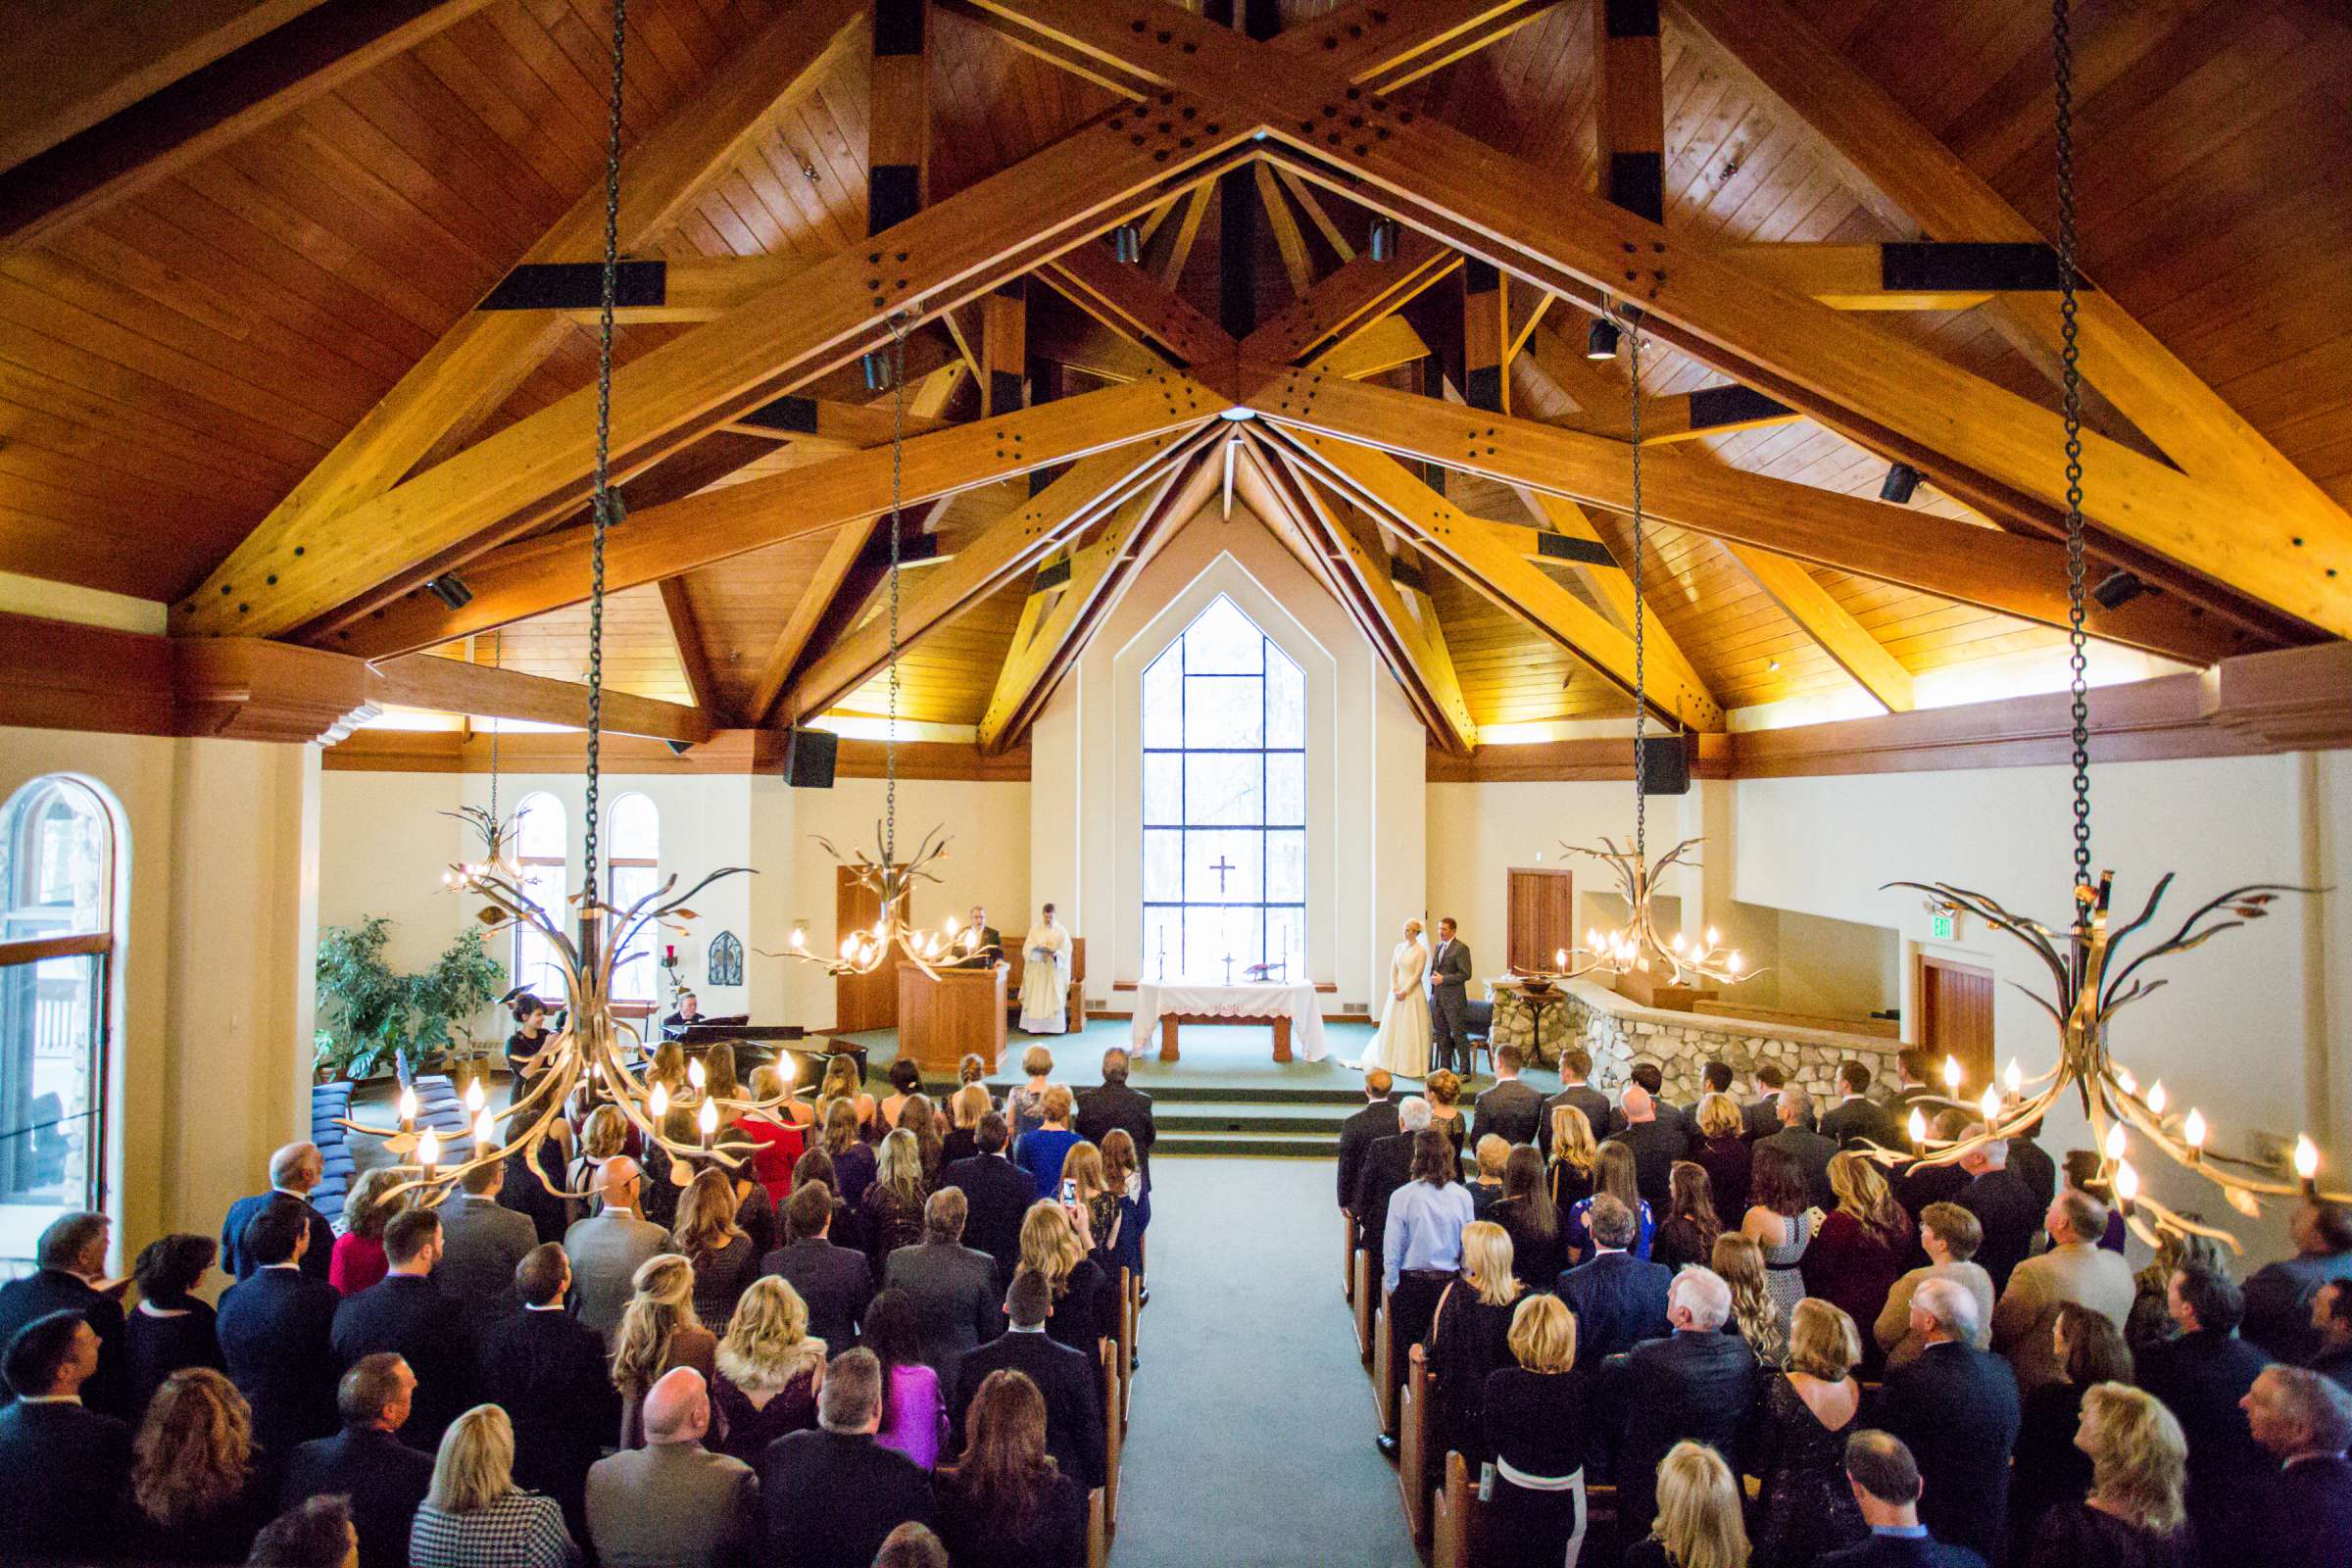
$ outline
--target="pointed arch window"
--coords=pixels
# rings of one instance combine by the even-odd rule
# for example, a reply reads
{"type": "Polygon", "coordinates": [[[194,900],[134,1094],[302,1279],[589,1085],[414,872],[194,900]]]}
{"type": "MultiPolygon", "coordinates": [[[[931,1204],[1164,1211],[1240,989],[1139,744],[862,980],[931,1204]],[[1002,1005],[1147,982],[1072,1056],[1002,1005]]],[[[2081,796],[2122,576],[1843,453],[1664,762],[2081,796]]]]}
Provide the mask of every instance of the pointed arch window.
{"type": "Polygon", "coordinates": [[[78,779],[58,775],[32,780],[0,807],[0,1259],[29,1259],[39,1231],[61,1211],[105,1207],[106,1095],[119,847],[114,816],[96,790],[78,779]]]}
{"type": "Polygon", "coordinates": [[[1305,683],[1301,668],[1226,596],[1220,595],[1143,672],[1144,813],[1144,975],[1217,984],[1262,978],[1298,981],[1306,977],[1305,683]]]}
{"type": "MultiPolygon", "coordinates": [[[[516,808],[516,858],[522,891],[560,925],[565,923],[569,910],[567,811],[562,802],[550,793],[538,792],[525,797],[516,808]]],[[[512,984],[529,991],[558,1007],[564,1004],[567,988],[563,969],[549,941],[534,929],[519,924],[514,927],[512,984]]]]}
{"type": "MultiPolygon", "coordinates": [[[[607,903],[623,909],[658,887],[660,880],[660,819],[658,807],[643,793],[628,793],[614,800],[608,821],[607,903]]],[[[635,949],[617,964],[613,980],[613,1001],[619,1005],[651,1008],[657,1001],[659,981],[656,945],[662,935],[658,929],[640,933],[635,949]]]]}

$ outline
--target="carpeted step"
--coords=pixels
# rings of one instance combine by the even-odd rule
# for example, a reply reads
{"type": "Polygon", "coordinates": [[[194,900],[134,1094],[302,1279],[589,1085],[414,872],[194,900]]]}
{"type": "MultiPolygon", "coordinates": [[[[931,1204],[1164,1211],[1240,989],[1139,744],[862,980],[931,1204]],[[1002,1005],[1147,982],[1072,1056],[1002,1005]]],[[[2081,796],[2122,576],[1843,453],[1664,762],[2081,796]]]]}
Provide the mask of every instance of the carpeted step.
{"type": "Polygon", "coordinates": [[[1164,1122],[1153,1147],[1152,1159],[1192,1155],[1240,1155],[1337,1159],[1338,1132],[1327,1134],[1305,1131],[1200,1131],[1170,1132],[1164,1122]]]}
{"type": "Polygon", "coordinates": [[[1345,1118],[1354,1113],[1356,1104],[1302,1101],[1183,1101],[1157,1100],[1154,1105],[1154,1120],[1162,1138],[1172,1133],[1308,1132],[1323,1134],[1336,1141],[1345,1118]]]}

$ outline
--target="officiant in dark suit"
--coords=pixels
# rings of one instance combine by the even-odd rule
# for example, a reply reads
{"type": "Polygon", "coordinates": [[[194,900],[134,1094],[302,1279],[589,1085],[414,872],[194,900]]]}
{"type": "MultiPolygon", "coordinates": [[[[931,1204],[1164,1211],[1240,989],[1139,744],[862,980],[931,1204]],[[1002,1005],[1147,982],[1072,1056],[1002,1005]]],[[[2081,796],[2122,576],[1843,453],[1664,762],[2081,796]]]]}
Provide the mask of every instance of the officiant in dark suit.
{"type": "Polygon", "coordinates": [[[1472,958],[1468,948],[1458,937],[1454,918],[1446,916],[1439,921],[1439,941],[1433,953],[1430,967],[1430,992],[1433,1027],[1433,1068],[1449,1068],[1466,1077],[1470,1074],[1471,1056],[1467,1036],[1469,1004],[1466,989],[1472,974],[1472,958]]]}
{"type": "Polygon", "coordinates": [[[986,968],[1002,960],[1004,955],[1000,931],[987,923],[984,906],[975,906],[970,908],[968,932],[960,941],[971,941],[974,945],[966,951],[966,956],[956,960],[956,967],[986,968]]]}

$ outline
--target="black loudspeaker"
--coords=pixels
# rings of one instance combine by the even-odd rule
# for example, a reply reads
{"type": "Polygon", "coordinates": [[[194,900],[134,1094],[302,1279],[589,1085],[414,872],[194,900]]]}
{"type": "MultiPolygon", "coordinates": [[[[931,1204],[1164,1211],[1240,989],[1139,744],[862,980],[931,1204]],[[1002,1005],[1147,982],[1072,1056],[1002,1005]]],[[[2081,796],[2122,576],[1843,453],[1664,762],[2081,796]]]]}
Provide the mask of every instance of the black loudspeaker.
{"type": "Polygon", "coordinates": [[[830,789],[834,784],[838,739],[834,732],[795,727],[788,732],[783,771],[790,785],[797,788],[830,789]]]}
{"type": "Polygon", "coordinates": [[[1652,796],[1680,796],[1689,793],[1690,780],[1689,739],[1682,734],[1644,739],[1642,743],[1645,777],[1645,794],[1652,796]]]}

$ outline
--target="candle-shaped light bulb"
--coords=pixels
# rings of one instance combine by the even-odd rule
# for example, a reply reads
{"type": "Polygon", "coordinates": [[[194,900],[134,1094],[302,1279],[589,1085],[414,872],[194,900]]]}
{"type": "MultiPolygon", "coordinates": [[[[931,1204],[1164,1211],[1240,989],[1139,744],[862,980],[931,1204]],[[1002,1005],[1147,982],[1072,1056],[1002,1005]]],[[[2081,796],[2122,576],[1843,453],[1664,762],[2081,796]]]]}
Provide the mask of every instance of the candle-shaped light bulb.
{"type": "Polygon", "coordinates": [[[418,1160],[429,1175],[440,1160],[440,1141],[436,1131],[428,1125],[420,1134],[416,1151],[418,1160]]]}
{"type": "Polygon", "coordinates": [[[1719,944],[1719,934],[1716,928],[1711,926],[1705,929],[1705,941],[1707,948],[1711,950],[1719,944]]]}
{"type": "Polygon", "coordinates": [[[398,1098],[398,1114],[403,1132],[412,1130],[418,1111],[417,1097],[412,1087],[404,1086],[398,1098]]]}
{"type": "Polygon", "coordinates": [[[658,1082],[652,1088],[648,1097],[648,1116],[658,1127],[665,1119],[669,1106],[669,1093],[666,1084],[658,1082]]]}
{"type": "Polygon", "coordinates": [[[1586,936],[1586,947],[1597,951],[1602,947],[1596,930],[1589,927],[1586,936]]]}
{"type": "Polygon", "coordinates": [[[2316,1177],[2320,1161],[2319,1150],[2308,1136],[2299,1134],[2293,1149],[2292,1160],[2295,1176],[2307,1183],[2312,1182],[2316,1177]]]}
{"type": "Polygon", "coordinates": [[[1568,966],[1568,953],[1564,948],[1555,950],[1555,968],[1565,970],[1568,966]]]}
{"type": "Polygon", "coordinates": [[[1948,1094],[1956,1096],[1962,1082],[1963,1075],[1959,1064],[1954,1056],[1947,1054],[1942,1071],[1942,1075],[1948,1094]]]}
{"type": "Polygon", "coordinates": [[[2125,1127],[2120,1122],[2110,1126],[2103,1145],[2106,1157],[2112,1161],[2122,1159],[2128,1148],[2128,1139],[2125,1127]]]}
{"type": "Polygon", "coordinates": [[[958,919],[951,914],[947,918],[943,929],[947,937],[952,940],[958,935],[961,929],[958,919]]]}
{"type": "Polygon", "coordinates": [[[1684,934],[1678,931],[1674,936],[1671,943],[1672,951],[1678,955],[1685,951],[1686,941],[1684,934]]]}
{"type": "Polygon", "coordinates": [[[2123,1204],[2130,1205],[2136,1199],[2139,1189],[2139,1177],[2133,1166],[2127,1160],[2118,1160],[2113,1176],[2112,1190],[2123,1204]]]}
{"type": "Polygon", "coordinates": [[[2160,1079],[2152,1083],[2144,1099],[2145,1105],[2151,1115],[2161,1116],[2165,1110],[2168,1099],[2160,1079]]]}
{"type": "Polygon", "coordinates": [[[2118,1067],[2116,1074],[2116,1081],[2121,1092],[2128,1096],[2137,1096],[2137,1087],[2135,1077],[2129,1069],[2118,1067]]]}
{"type": "Polygon", "coordinates": [[[1736,949],[1728,956],[1725,961],[1728,972],[1734,975],[1739,974],[1743,967],[1743,960],[1740,953],[1736,949]]]}
{"type": "Polygon", "coordinates": [[[708,1073],[704,1060],[698,1057],[690,1059],[687,1065],[687,1076],[690,1087],[699,1093],[707,1087],[708,1073]]]}
{"type": "Polygon", "coordinates": [[[1907,1133],[1915,1148],[1922,1146],[1926,1143],[1928,1136],[1928,1123],[1923,1111],[1915,1105],[1910,1111],[1907,1124],[1907,1133]]]}
{"type": "Polygon", "coordinates": [[[2182,1141],[2193,1154],[2201,1151],[2208,1134],[2207,1122],[2198,1108],[2192,1106],[2183,1121],[2181,1131],[2182,1141]]]}
{"type": "Polygon", "coordinates": [[[2002,1106],[2000,1092],[1995,1088],[1988,1086],[1981,1098],[1979,1107],[1988,1128],[1998,1120],[2002,1106]]]}
{"type": "Polygon", "coordinates": [[[483,1109],[486,1102],[486,1094],[478,1077],[469,1082],[465,1097],[465,1103],[469,1112],[479,1113],[483,1109]]]}
{"type": "Polygon", "coordinates": [[[707,1150],[712,1143],[718,1124],[718,1109],[714,1101],[706,1101],[701,1109],[698,1120],[704,1146],[707,1150]]]}
{"type": "Polygon", "coordinates": [[[802,951],[806,949],[807,941],[806,927],[796,924],[790,933],[789,944],[796,951],[802,951]]]}
{"type": "Polygon", "coordinates": [[[485,1108],[476,1113],[472,1126],[473,1145],[476,1155],[494,1148],[497,1142],[496,1117],[485,1108]]]}
{"type": "Polygon", "coordinates": [[[2022,1069],[2017,1059],[2013,1057],[2003,1072],[2003,1082],[2008,1092],[2014,1096],[2022,1095],[2024,1080],[2022,1069]]]}
{"type": "Polygon", "coordinates": [[[877,920],[872,928],[873,939],[878,943],[887,938],[889,927],[888,915],[884,915],[877,920]]]}
{"type": "Polygon", "coordinates": [[[858,940],[855,935],[844,939],[841,944],[840,955],[844,960],[854,960],[858,951],[858,940]]]}

